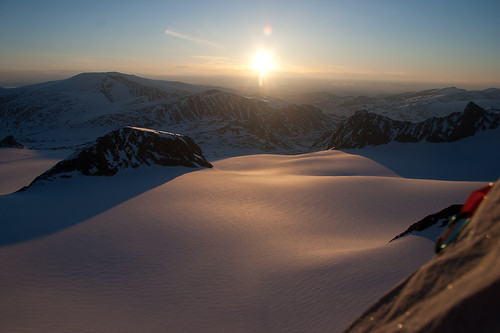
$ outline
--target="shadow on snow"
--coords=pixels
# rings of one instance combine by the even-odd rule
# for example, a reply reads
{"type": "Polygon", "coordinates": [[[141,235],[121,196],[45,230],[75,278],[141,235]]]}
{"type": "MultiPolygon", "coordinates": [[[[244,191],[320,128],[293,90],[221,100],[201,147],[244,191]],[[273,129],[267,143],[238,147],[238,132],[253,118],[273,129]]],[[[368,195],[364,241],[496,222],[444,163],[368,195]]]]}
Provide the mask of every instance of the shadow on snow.
{"type": "Polygon", "coordinates": [[[25,191],[0,196],[0,246],[13,244],[48,235],[73,226],[92,217],[100,214],[137,196],[189,172],[200,170],[186,167],[145,167],[135,170],[127,170],[111,177],[99,176],[84,176],[78,175],[68,179],[59,179],[55,181],[35,186],[25,191]]]}

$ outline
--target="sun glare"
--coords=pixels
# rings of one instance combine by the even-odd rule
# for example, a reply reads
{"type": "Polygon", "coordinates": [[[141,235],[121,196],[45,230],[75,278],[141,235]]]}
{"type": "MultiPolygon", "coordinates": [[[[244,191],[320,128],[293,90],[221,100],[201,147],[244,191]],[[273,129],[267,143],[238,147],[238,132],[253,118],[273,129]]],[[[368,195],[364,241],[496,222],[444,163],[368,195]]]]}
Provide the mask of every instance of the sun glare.
{"type": "Polygon", "coordinates": [[[253,64],[253,68],[257,71],[261,73],[265,73],[273,69],[273,62],[272,57],[270,53],[266,51],[260,51],[254,58],[253,64]]]}
{"type": "Polygon", "coordinates": [[[271,53],[268,52],[264,50],[262,50],[256,54],[253,60],[253,66],[252,64],[253,69],[257,71],[259,74],[259,84],[261,87],[264,86],[264,83],[266,79],[267,73],[268,73],[274,69],[273,59],[271,53]]]}

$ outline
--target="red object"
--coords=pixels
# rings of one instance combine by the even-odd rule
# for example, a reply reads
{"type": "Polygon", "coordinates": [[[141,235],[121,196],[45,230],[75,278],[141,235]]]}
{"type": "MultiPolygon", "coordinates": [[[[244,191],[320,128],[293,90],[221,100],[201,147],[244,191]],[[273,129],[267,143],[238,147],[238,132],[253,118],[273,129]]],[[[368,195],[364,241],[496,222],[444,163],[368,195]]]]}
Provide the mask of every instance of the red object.
{"type": "Polygon", "coordinates": [[[492,187],[495,184],[491,183],[490,184],[486,186],[476,190],[471,193],[468,198],[465,202],[461,210],[461,213],[465,215],[465,217],[471,217],[483,199],[492,187]]]}

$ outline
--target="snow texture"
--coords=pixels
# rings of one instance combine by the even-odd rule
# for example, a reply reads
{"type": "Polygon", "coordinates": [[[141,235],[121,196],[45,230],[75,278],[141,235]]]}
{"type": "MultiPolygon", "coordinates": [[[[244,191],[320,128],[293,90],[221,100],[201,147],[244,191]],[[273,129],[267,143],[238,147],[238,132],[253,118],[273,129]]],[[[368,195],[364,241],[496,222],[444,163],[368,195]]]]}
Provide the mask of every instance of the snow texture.
{"type": "Polygon", "coordinates": [[[500,328],[500,319],[498,315],[500,304],[500,265],[498,265],[498,255],[500,251],[500,186],[495,185],[478,209],[467,226],[459,235],[455,242],[446,247],[441,254],[428,262],[378,301],[344,332],[492,332],[498,332],[500,328]]]}
{"type": "MultiPolygon", "coordinates": [[[[329,115],[315,107],[267,100],[218,89],[145,79],[118,73],[85,73],[66,80],[0,91],[1,136],[12,134],[29,147],[71,148],[52,150],[0,148],[0,332],[340,332],[396,284],[400,285],[385,298],[396,302],[392,318],[380,312],[376,324],[390,331],[408,327],[443,328],[441,318],[457,314],[448,302],[499,292],[487,288],[498,286],[496,256],[498,249],[497,232],[485,233],[478,222],[441,256],[432,260],[434,241],[428,233],[412,233],[388,243],[394,237],[422,218],[451,205],[464,202],[470,192],[499,177],[499,130],[487,130],[454,142],[393,143],[345,151],[329,150],[296,155],[279,154],[306,152],[314,141],[343,116],[329,115]],[[180,146],[190,146],[187,137],[170,133],[189,134],[209,158],[212,169],[162,165],[162,148],[141,153],[143,146],[159,148],[153,141],[171,141],[180,146]],[[58,161],[64,166],[64,173],[52,173],[45,185],[15,192],[46,170],[56,170],[58,161]],[[427,298],[426,267],[446,270],[430,288],[436,297],[427,298]],[[77,163],[68,167],[83,152],[99,163],[77,163]],[[113,177],[89,177],[84,175],[109,174],[113,177]],[[418,301],[411,310],[401,310],[412,304],[409,300],[418,301]],[[443,311],[435,314],[435,305],[442,306],[443,311]],[[423,265],[410,279],[404,280],[423,265]]],[[[469,101],[498,101],[498,91],[467,92],[452,88],[376,98],[354,97],[347,111],[371,103],[379,114],[386,112],[420,120],[462,110],[469,101]]],[[[187,160],[199,166],[206,159],[196,148],[187,160]]],[[[363,330],[373,327],[369,317],[363,316],[357,327],[363,330]]],[[[453,124],[445,122],[440,128],[448,132],[453,124]]],[[[383,312],[390,303],[371,309],[383,312]]],[[[349,134],[362,133],[353,127],[349,134]]]]}
{"type": "MultiPolygon", "coordinates": [[[[388,244],[388,240],[415,221],[455,202],[463,202],[471,191],[485,183],[405,179],[372,160],[339,151],[324,151],[296,156],[266,155],[244,156],[214,161],[212,169],[148,166],[125,170],[112,177],[88,177],[76,175],[69,179],[57,179],[45,186],[1,196],[0,270],[0,328],[7,332],[38,331],[63,332],[115,331],[126,332],[278,332],[339,332],[390,288],[432,257],[433,242],[423,237],[409,236],[388,244]]],[[[7,165],[0,164],[0,173],[8,172],[7,165]]]]}
{"type": "Polygon", "coordinates": [[[426,142],[408,143],[392,142],[386,145],[372,146],[356,149],[342,149],[346,152],[363,156],[373,160],[387,167],[403,177],[409,178],[434,179],[459,181],[476,180],[490,182],[496,181],[500,175],[500,155],[498,149],[500,142],[500,129],[479,132],[474,135],[455,142],[433,143],[426,142]]]}

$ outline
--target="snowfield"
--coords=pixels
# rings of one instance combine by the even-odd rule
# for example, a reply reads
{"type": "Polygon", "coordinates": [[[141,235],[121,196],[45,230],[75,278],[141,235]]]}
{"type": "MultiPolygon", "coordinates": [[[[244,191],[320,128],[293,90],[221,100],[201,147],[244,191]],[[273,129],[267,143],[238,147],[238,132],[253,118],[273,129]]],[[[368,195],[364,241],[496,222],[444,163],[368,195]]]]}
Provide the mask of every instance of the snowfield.
{"type": "Polygon", "coordinates": [[[401,176],[407,178],[432,179],[460,181],[475,181],[496,182],[500,174],[500,155],[497,150],[500,145],[500,127],[494,130],[481,131],[472,136],[453,142],[438,143],[420,142],[411,144],[395,142],[378,146],[370,146],[360,149],[346,149],[342,151],[369,158],[389,168],[401,176]]]}
{"type": "Polygon", "coordinates": [[[31,188],[24,192],[11,193],[57,162],[54,157],[28,150],[0,149],[0,210],[1,214],[0,247],[0,332],[339,332],[392,287],[434,256],[432,239],[412,235],[387,244],[394,237],[416,221],[451,204],[463,202],[472,190],[484,186],[486,182],[403,178],[372,159],[339,151],[325,151],[300,155],[253,155],[229,158],[212,162],[214,169],[196,169],[181,167],[145,167],[123,171],[112,177],[76,176],[31,188]]]}
{"type": "Polygon", "coordinates": [[[33,179],[56,164],[56,163],[70,155],[74,151],[70,150],[37,150],[10,148],[0,148],[0,195],[12,193],[20,189],[20,186],[28,185],[33,179]]]}

